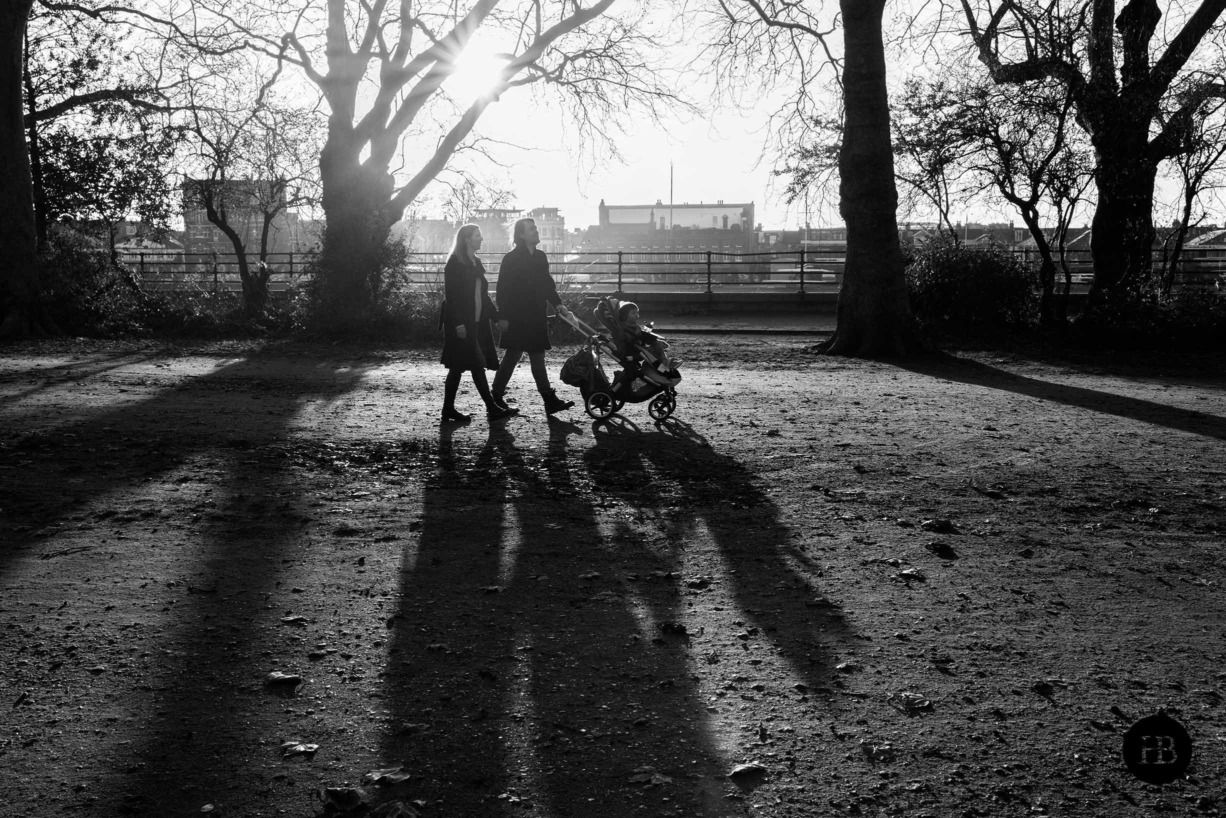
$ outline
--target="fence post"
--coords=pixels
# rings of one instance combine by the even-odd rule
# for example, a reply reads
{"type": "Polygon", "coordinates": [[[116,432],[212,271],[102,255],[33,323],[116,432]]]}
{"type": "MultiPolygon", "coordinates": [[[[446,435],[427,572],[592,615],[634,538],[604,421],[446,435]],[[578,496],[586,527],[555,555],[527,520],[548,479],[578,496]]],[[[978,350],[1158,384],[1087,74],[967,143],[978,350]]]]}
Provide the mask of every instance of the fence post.
{"type": "Polygon", "coordinates": [[[623,251],[618,251],[617,256],[617,291],[619,294],[623,292],[623,285],[622,281],[623,269],[623,251]]]}
{"type": "Polygon", "coordinates": [[[805,279],[806,257],[806,252],[802,245],[800,252],[799,279],[799,294],[803,296],[805,293],[805,279]]]}
{"type": "Polygon", "coordinates": [[[706,293],[709,294],[713,293],[712,286],[712,253],[709,249],[706,253],[706,293]]]}

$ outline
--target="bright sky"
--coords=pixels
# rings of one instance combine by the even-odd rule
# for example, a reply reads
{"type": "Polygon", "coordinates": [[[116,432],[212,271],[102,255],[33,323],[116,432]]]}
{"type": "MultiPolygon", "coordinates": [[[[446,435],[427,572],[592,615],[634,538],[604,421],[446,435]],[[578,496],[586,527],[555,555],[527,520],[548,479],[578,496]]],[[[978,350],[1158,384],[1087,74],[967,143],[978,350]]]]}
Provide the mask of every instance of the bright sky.
{"type": "Polygon", "coordinates": [[[771,176],[772,158],[761,158],[765,136],[761,129],[770,111],[763,109],[747,114],[732,111],[718,112],[697,122],[669,122],[667,133],[654,126],[634,129],[617,142],[625,164],[609,156],[593,168],[590,159],[578,159],[579,146],[564,132],[557,116],[540,115],[524,118],[522,109],[509,106],[488,110],[482,123],[485,133],[507,135],[507,139],[532,148],[528,150],[500,150],[508,164],[506,186],[517,193],[514,204],[525,209],[543,206],[560,207],[569,227],[585,228],[598,222],[598,204],[602,198],[609,204],[639,204],[669,201],[670,165],[672,161],[673,199],[675,203],[754,202],[756,220],[767,228],[796,227],[799,221],[796,212],[790,214],[781,194],[785,181],[771,176]],[[532,123],[532,130],[517,137],[512,135],[526,118],[532,123]]]}
{"type": "MultiPolygon", "coordinates": [[[[560,207],[569,228],[585,228],[598,222],[598,205],[602,198],[609,204],[639,204],[669,201],[670,161],[673,165],[673,199],[677,204],[721,201],[754,204],[756,221],[767,228],[798,227],[803,220],[803,206],[788,208],[781,195],[787,180],[773,177],[774,155],[762,156],[767,138],[764,125],[778,103],[763,99],[753,111],[715,110],[686,122],[675,116],[658,125],[643,114],[627,114],[627,121],[619,124],[626,133],[615,141],[624,162],[610,155],[593,157],[593,147],[578,144],[579,135],[565,130],[561,111],[535,107],[530,89],[513,89],[484,111],[476,130],[485,136],[521,147],[486,146],[498,162],[496,168],[484,163],[476,168],[492,184],[515,193],[512,205],[519,208],[560,207]]],[[[462,97],[486,87],[497,65],[489,63],[492,47],[477,37],[467,50],[458,74],[447,85],[462,97]]],[[[687,77],[688,93],[698,103],[708,95],[701,73],[687,77]]],[[[426,192],[436,200],[448,194],[437,185],[426,192]]],[[[674,61],[686,62],[675,49],[668,54],[674,61]]],[[[427,206],[423,215],[440,215],[427,206]]]]}

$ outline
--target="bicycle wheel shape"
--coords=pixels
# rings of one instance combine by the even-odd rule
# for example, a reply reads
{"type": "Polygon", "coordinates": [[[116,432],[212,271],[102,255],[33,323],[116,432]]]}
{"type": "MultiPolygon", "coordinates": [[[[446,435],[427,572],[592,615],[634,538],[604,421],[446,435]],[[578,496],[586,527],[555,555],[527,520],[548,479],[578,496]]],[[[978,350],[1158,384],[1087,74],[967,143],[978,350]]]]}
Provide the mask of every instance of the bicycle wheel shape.
{"type": "Polygon", "coordinates": [[[653,420],[660,421],[664,420],[672,415],[676,407],[676,402],[674,397],[668,394],[664,393],[657,396],[651,400],[648,406],[648,411],[650,416],[653,420]]]}
{"type": "Polygon", "coordinates": [[[617,411],[618,403],[608,392],[598,391],[588,395],[585,401],[585,412],[595,420],[604,420],[611,416],[617,411]]]}

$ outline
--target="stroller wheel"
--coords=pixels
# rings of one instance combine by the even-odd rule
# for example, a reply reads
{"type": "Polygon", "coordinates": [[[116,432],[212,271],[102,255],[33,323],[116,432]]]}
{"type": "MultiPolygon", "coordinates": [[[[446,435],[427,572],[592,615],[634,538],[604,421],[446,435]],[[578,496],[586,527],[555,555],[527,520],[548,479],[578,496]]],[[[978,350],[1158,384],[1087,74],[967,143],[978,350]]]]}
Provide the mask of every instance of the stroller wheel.
{"type": "Polygon", "coordinates": [[[585,401],[585,410],[590,417],[597,420],[603,420],[614,414],[620,406],[620,402],[616,400],[606,392],[599,391],[589,394],[585,401]]]}
{"type": "Polygon", "coordinates": [[[648,406],[648,410],[649,414],[653,420],[660,421],[664,420],[672,415],[676,407],[676,402],[674,397],[667,393],[662,393],[651,400],[648,406]]]}

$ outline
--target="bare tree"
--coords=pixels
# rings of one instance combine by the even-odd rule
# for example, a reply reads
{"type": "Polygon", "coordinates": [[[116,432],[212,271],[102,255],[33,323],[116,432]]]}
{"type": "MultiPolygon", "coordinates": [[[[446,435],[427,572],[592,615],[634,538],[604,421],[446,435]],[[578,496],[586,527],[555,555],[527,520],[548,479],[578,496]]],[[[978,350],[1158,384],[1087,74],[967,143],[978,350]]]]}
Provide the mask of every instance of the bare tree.
{"type": "Polygon", "coordinates": [[[979,58],[997,84],[1016,84],[1048,79],[1064,84],[1073,102],[1078,123],[1090,136],[1096,155],[1095,181],[1098,194],[1091,243],[1094,260],[1093,303],[1139,283],[1150,275],[1154,239],[1153,206],[1157,168],[1161,161],[1180,152],[1190,120],[1211,99],[1226,94],[1220,65],[1209,65],[1198,83],[1176,83],[1202,44],[1221,36],[1226,0],[1202,0],[1166,26],[1160,26],[1163,14],[1156,0],[1129,0],[1118,9],[1115,0],[1089,0],[1061,3],[1045,0],[960,0],[960,10],[979,58]]]}
{"type": "Polygon", "coordinates": [[[840,212],[847,226],[847,249],[844,282],[840,291],[835,334],[825,346],[826,351],[839,354],[904,355],[920,350],[923,345],[909,304],[896,217],[897,204],[882,23],[885,0],[841,0],[845,49],[843,77],[845,120],[840,162],[840,212]]]}
{"type": "Polygon", "coordinates": [[[188,128],[197,151],[190,160],[193,176],[184,181],[185,203],[202,208],[209,222],[226,236],[235,254],[247,314],[257,316],[265,311],[269,297],[268,285],[272,270],[268,260],[276,230],[287,230],[290,210],[315,206],[319,202],[317,164],[322,123],[316,112],[276,99],[280,65],[262,82],[253,81],[260,67],[244,57],[225,72],[211,76],[209,82],[192,88],[188,128]],[[249,257],[254,253],[257,260],[253,266],[249,257]]]}
{"type": "Polygon", "coordinates": [[[359,4],[338,0],[279,5],[280,18],[293,20],[283,37],[268,37],[265,13],[220,0],[197,0],[273,57],[284,57],[300,66],[302,75],[318,89],[329,111],[328,134],[320,156],[323,212],[327,223],[317,285],[322,317],[340,328],[355,325],[372,305],[391,226],[475,135],[476,125],[487,108],[507,93],[529,85],[551,89],[570,115],[578,140],[607,140],[631,110],[655,118],[661,105],[684,106],[669,77],[650,63],[661,47],[647,30],[646,7],[613,15],[614,0],[597,0],[589,5],[569,0],[522,2],[503,0],[424,0],[420,3],[373,0],[359,4]],[[458,98],[449,83],[469,50],[478,48],[496,53],[500,66],[485,90],[474,99],[458,98]]]}
{"type": "Polygon", "coordinates": [[[466,174],[455,182],[447,184],[448,193],[442,207],[445,217],[458,225],[471,221],[477,211],[486,208],[505,208],[514,198],[513,192],[496,185],[489,184],[466,174]]]}
{"type": "MultiPolygon", "coordinates": [[[[1188,233],[1193,225],[1193,216],[1202,195],[1212,184],[1213,177],[1221,171],[1226,149],[1226,105],[1217,101],[1198,112],[1191,127],[1185,133],[1188,143],[1172,160],[1181,182],[1179,215],[1169,237],[1171,249],[1165,261],[1160,287],[1163,294],[1169,294],[1179,271],[1188,233]]],[[[1207,215],[1203,205],[1197,223],[1207,215]]]]}
{"type": "Polygon", "coordinates": [[[838,300],[836,332],[822,348],[832,354],[875,356],[910,354],[924,346],[909,305],[896,214],[898,202],[891,137],[886,65],[882,31],[885,0],[843,0],[840,4],[843,45],[841,57],[831,45],[834,23],[824,23],[804,5],[783,0],[718,0],[721,16],[707,27],[708,52],[721,75],[733,80],[749,70],[770,77],[780,75],[800,80],[789,108],[780,114],[786,124],[783,131],[803,139],[803,128],[819,120],[811,86],[824,66],[836,69],[841,84],[843,111],[842,132],[838,150],[839,210],[848,230],[844,277],[838,300]]]}
{"type": "Polygon", "coordinates": [[[1038,81],[1019,86],[998,86],[984,80],[948,72],[946,77],[934,81],[910,80],[899,106],[909,119],[925,123],[914,128],[921,138],[904,137],[918,160],[917,168],[936,178],[925,183],[938,188],[949,173],[962,179],[967,187],[988,190],[1000,195],[1016,209],[1030,233],[1040,260],[1039,276],[1042,292],[1040,303],[1041,321],[1051,324],[1067,311],[1055,302],[1057,263],[1054,234],[1042,225],[1043,218],[1054,212],[1059,213],[1063,195],[1079,195],[1089,181],[1090,169],[1084,158],[1086,152],[1071,121],[1071,99],[1064,88],[1050,81],[1038,81]]]}
{"type": "Polygon", "coordinates": [[[913,77],[906,80],[897,99],[893,120],[894,148],[897,157],[896,174],[910,194],[936,210],[939,223],[956,243],[960,240],[959,232],[952,223],[952,213],[955,205],[974,195],[976,191],[968,189],[965,175],[967,155],[972,149],[965,136],[962,120],[965,110],[960,92],[946,80],[929,82],[913,77]]]}
{"type": "MultiPolygon", "coordinates": [[[[172,110],[162,96],[161,80],[166,77],[161,60],[165,53],[155,48],[139,69],[153,84],[104,84],[88,88],[71,89],[60,98],[28,112],[23,108],[24,38],[35,0],[19,0],[0,5],[0,149],[0,218],[7,228],[0,232],[0,253],[7,262],[0,272],[0,337],[44,334],[55,330],[41,309],[42,284],[37,256],[38,222],[34,205],[34,187],[26,129],[79,109],[105,102],[122,102],[136,107],[172,110]]],[[[128,32],[191,42],[195,48],[219,55],[243,48],[245,43],[220,38],[218,32],[190,32],[173,13],[160,17],[140,7],[83,0],[79,2],[38,1],[38,6],[49,11],[83,15],[107,25],[128,25],[128,32]]],[[[139,62],[147,57],[138,53],[128,55],[139,62]]]]}
{"type": "Polygon", "coordinates": [[[33,0],[14,0],[0,5],[0,218],[6,227],[0,231],[0,258],[4,258],[7,272],[0,280],[0,337],[42,335],[54,329],[39,309],[41,286],[37,258],[37,237],[30,161],[25,136],[22,92],[24,36],[33,0]]]}

